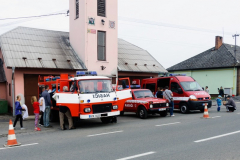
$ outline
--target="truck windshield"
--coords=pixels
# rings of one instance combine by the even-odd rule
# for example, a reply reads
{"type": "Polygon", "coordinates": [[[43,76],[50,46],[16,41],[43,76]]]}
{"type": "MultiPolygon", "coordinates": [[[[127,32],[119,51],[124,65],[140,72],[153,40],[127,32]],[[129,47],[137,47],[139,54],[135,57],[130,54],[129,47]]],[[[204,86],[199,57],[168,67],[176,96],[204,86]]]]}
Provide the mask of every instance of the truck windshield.
{"type": "Polygon", "coordinates": [[[110,80],[83,80],[79,81],[80,94],[81,93],[90,93],[107,92],[111,92],[113,91],[112,84],[110,80]]]}
{"type": "Polygon", "coordinates": [[[195,82],[180,82],[181,85],[185,91],[203,91],[201,87],[198,83],[194,81],[195,82]]]}
{"type": "Polygon", "coordinates": [[[140,90],[138,91],[134,91],[134,94],[136,98],[146,98],[150,97],[153,98],[154,97],[151,91],[149,90],[140,90]]]}

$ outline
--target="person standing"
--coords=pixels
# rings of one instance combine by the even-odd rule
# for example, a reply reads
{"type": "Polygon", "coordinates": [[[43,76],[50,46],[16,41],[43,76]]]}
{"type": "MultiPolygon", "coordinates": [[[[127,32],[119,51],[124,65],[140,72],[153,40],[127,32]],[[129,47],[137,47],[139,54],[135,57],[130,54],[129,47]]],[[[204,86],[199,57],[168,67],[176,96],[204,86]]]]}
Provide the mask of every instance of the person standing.
{"type": "Polygon", "coordinates": [[[39,106],[39,102],[37,102],[37,100],[36,96],[32,96],[31,98],[31,102],[33,106],[35,117],[35,131],[40,131],[42,130],[38,127],[37,127],[39,116],[40,109],[39,106]]]}
{"type": "Polygon", "coordinates": [[[208,94],[209,92],[208,85],[207,87],[206,85],[205,90],[208,94]]]}
{"type": "Polygon", "coordinates": [[[42,97],[44,98],[45,104],[45,110],[43,115],[44,115],[43,119],[44,125],[44,127],[49,128],[47,127],[52,127],[49,123],[50,111],[52,107],[51,108],[51,103],[50,94],[48,93],[49,89],[49,87],[47,84],[45,87],[45,91],[42,92],[42,97]]]}
{"type": "MultiPolygon", "coordinates": [[[[73,122],[71,114],[68,108],[64,106],[59,106],[59,112],[60,126],[62,130],[66,130],[64,122],[64,116],[65,114],[68,119],[69,126],[69,130],[74,129],[76,128],[73,126],[73,122]]],[[[68,89],[68,87],[66,86],[63,87],[63,92],[69,92],[68,89]]]]}
{"type": "Polygon", "coordinates": [[[15,114],[16,116],[13,127],[14,127],[14,130],[16,125],[16,124],[19,118],[20,120],[20,122],[21,130],[23,130],[26,128],[23,128],[22,120],[23,122],[22,113],[22,108],[20,103],[21,99],[21,96],[18,95],[16,99],[15,106],[15,114]]]}
{"type": "Polygon", "coordinates": [[[162,87],[158,87],[158,90],[155,95],[156,98],[163,98],[163,88],[162,87]]]}
{"type": "Polygon", "coordinates": [[[236,105],[234,101],[229,94],[227,97],[228,102],[224,104],[226,106],[227,112],[234,112],[235,109],[236,111],[236,105]]]}
{"type": "Polygon", "coordinates": [[[165,90],[163,93],[163,98],[168,100],[169,104],[171,108],[170,109],[170,116],[175,116],[173,113],[174,107],[173,94],[171,90],[170,91],[168,85],[167,87],[166,85],[165,90]]]}
{"type": "Polygon", "coordinates": [[[217,110],[219,112],[222,104],[222,100],[220,99],[223,98],[219,95],[217,99],[216,99],[218,107],[217,110]]]}
{"type": "MultiPolygon", "coordinates": [[[[40,126],[44,126],[43,119],[45,108],[45,101],[43,97],[42,98],[42,94],[41,93],[39,100],[39,102],[40,106],[39,104],[40,108],[41,116],[39,124],[40,126]]],[[[42,90],[42,92],[46,89],[43,87],[42,90]]]]}
{"type": "Polygon", "coordinates": [[[224,91],[221,85],[219,92],[219,95],[222,97],[224,97],[224,91]]]}

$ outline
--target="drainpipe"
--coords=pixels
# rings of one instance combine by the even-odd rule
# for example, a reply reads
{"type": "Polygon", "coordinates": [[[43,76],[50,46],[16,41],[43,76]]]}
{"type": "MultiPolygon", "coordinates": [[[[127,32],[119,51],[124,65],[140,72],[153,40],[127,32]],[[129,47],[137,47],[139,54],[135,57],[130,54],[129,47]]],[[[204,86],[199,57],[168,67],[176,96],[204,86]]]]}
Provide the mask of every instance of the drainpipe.
{"type": "Polygon", "coordinates": [[[12,102],[13,112],[13,116],[15,116],[15,105],[14,101],[15,99],[14,86],[14,77],[15,67],[12,67],[12,102]]]}

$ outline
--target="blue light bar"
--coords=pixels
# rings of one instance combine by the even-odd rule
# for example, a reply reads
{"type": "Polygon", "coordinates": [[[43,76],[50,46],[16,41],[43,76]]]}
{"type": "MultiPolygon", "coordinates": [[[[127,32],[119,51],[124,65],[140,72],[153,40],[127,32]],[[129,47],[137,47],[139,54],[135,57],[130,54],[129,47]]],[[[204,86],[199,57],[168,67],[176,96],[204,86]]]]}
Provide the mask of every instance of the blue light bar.
{"type": "Polygon", "coordinates": [[[89,71],[88,74],[93,76],[97,76],[97,72],[95,71],[89,71]]]}
{"type": "Polygon", "coordinates": [[[186,74],[177,74],[171,73],[173,74],[169,74],[169,76],[186,76],[186,74]]]}
{"type": "Polygon", "coordinates": [[[76,71],[76,76],[85,76],[85,72],[83,71],[76,71]]]}
{"type": "Polygon", "coordinates": [[[76,71],[76,76],[97,76],[97,72],[95,71],[76,71]]]}

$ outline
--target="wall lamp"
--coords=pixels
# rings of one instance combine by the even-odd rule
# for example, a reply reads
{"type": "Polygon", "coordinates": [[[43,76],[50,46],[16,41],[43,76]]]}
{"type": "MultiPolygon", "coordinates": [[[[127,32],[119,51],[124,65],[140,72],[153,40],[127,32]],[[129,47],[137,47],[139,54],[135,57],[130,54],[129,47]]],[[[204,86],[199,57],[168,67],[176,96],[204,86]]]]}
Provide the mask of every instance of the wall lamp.
{"type": "Polygon", "coordinates": [[[105,22],[102,18],[101,23],[102,21],[102,24],[103,26],[105,22]]]}

